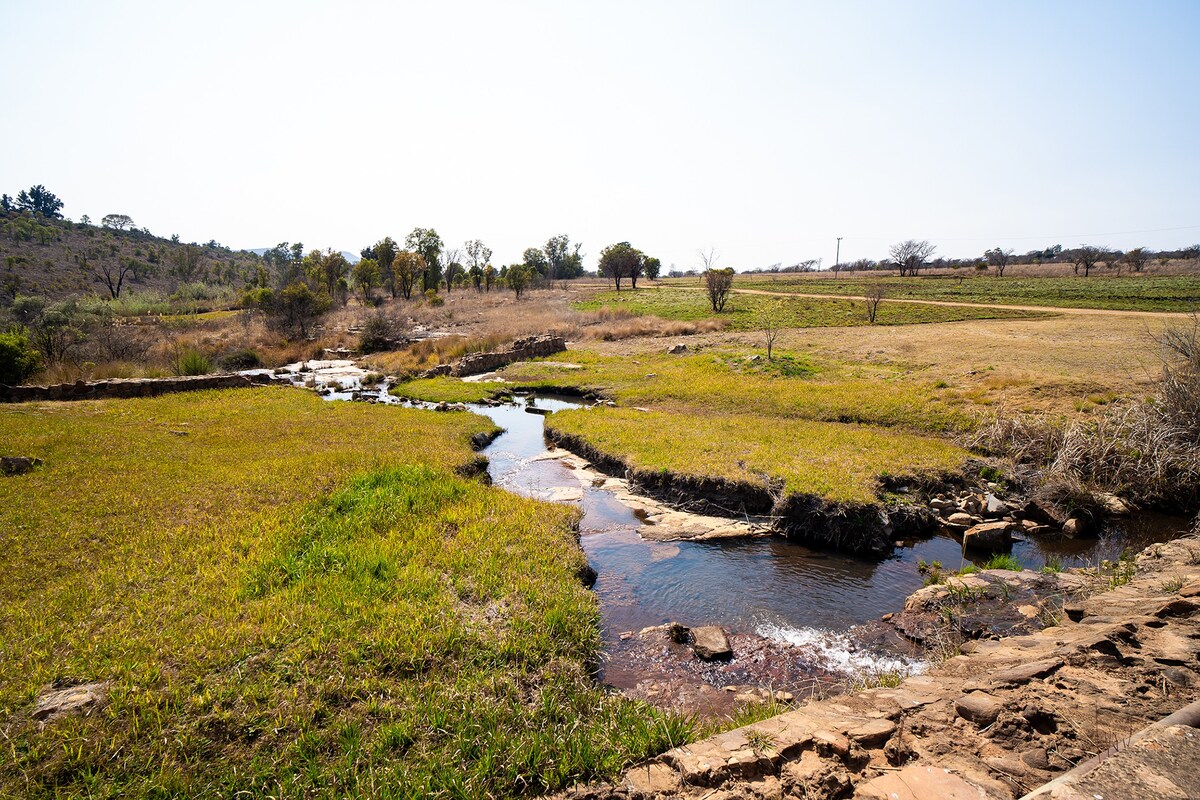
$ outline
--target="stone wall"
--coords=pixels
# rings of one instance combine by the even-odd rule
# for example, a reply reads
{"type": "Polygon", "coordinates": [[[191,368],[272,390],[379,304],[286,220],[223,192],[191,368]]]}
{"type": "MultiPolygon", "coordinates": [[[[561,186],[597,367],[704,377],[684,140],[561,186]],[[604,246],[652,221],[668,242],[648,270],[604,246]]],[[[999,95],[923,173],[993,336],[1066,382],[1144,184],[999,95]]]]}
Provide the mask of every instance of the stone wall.
{"type": "Polygon", "coordinates": [[[562,336],[552,335],[542,335],[515,340],[511,349],[499,351],[472,354],[465,356],[452,364],[442,364],[421,374],[421,378],[425,378],[448,375],[455,377],[461,377],[494,371],[515,362],[553,355],[566,350],[566,342],[562,336]]]}
{"type": "Polygon", "coordinates": [[[163,378],[119,379],[97,381],[84,381],[46,386],[12,386],[0,385],[0,402],[58,401],[144,397],[180,392],[213,389],[243,388],[270,382],[270,375],[249,376],[234,374],[190,376],[163,378]]]}

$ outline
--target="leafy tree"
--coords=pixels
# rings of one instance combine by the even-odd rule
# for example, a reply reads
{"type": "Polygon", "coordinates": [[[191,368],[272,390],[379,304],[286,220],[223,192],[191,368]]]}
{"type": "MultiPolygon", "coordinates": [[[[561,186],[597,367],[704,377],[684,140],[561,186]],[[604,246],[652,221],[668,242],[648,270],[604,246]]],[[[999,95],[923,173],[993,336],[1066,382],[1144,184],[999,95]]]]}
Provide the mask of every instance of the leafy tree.
{"type": "Polygon", "coordinates": [[[646,277],[652,280],[657,280],[661,270],[661,260],[655,257],[645,257],[643,263],[643,270],[646,277]]]}
{"type": "Polygon", "coordinates": [[[397,252],[392,263],[392,274],[395,287],[404,299],[410,299],[415,285],[421,281],[426,269],[424,258],[418,253],[405,250],[397,252]]]}
{"type": "Polygon", "coordinates": [[[331,249],[327,249],[325,253],[315,250],[306,257],[306,273],[311,280],[331,297],[336,296],[342,288],[350,272],[350,264],[342,254],[331,249]]]}
{"type": "Polygon", "coordinates": [[[311,327],[318,319],[332,307],[332,300],[328,294],[313,292],[306,283],[300,281],[287,286],[278,294],[271,310],[276,326],[293,333],[298,332],[301,336],[306,338],[311,327]]]}
{"type": "Polygon", "coordinates": [[[11,197],[6,193],[4,194],[0,194],[0,211],[5,212],[9,212],[15,210],[15,206],[11,197]]]}
{"type": "Polygon", "coordinates": [[[583,273],[583,257],[580,252],[581,244],[576,244],[572,246],[566,234],[551,237],[546,243],[543,249],[544,256],[546,260],[548,277],[553,280],[580,277],[583,273]]]}
{"type": "Polygon", "coordinates": [[[733,285],[734,270],[730,268],[719,269],[709,268],[704,273],[705,286],[713,311],[717,313],[722,312],[726,304],[733,285]]]}
{"type": "Polygon", "coordinates": [[[616,291],[620,291],[622,279],[629,278],[636,289],[636,278],[642,272],[644,255],[627,241],[605,247],[601,252],[599,263],[600,274],[607,277],[615,283],[616,291]]]}
{"type": "Polygon", "coordinates": [[[919,241],[910,239],[892,246],[889,250],[889,254],[893,262],[900,272],[900,276],[916,276],[937,248],[926,240],[919,241]]]}
{"type": "Polygon", "coordinates": [[[481,241],[477,239],[467,241],[464,245],[464,250],[467,256],[468,273],[471,268],[478,268],[480,269],[490,261],[492,256],[492,250],[481,241]]]}
{"type": "Polygon", "coordinates": [[[492,265],[489,264],[484,267],[483,274],[485,291],[489,292],[496,279],[497,272],[492,265]]]}
{"type": "Polygon", "coordinates": [[[996,269],[999,277],[1003,277],[1006,268],[1012,259],[1014,252],[1012,249],[1003,249],[998,246],[993,249],[986,251],[984,255],[990,265],[996,269]]]}
{"type": "Polygon", "coordinates": [[[86,226],[91,224],[91,220],[89,215],[85,214],[80,217],[80,224],[86,226]]]}
{"type": "Polygon", "coordinates": [[[508,268],[506,276],[506,280],[509,288],[513,291],[517,299],[519,300],[530,284],[532,277],[532,272],[529,267],[523,265],[513,265],[508,268]]]}
{"type": "Polygon", "coordinates": [[[390,237],[384,237],[371,248],[371,256],[378,262],[381,275],[382,285],[386,285],[392,298],[396,297],[398,288],[393,270],[393,263],[398,250],[398,244],[390,237]]]}
{"type": "Polygon", "coordinates": [[[17,210],[29,212],[50,218],[62,218],[60,211],[64,203],[52,193],[47,190],[41,185],[36,185],[27,190],[23,190],[17,195],[16,206],[17,210]]]}
{"type": "Polygon", "coordinates": [[[538,248],[527,248],[523,254],[523,265],[536,273],[552,277],[550,264],[544,252],[538,248]]]}
{"type": "Polygon", "coordinates": [[[484,273],[483,269],[477,265],[473,265],[469,271],[469,277],[476,291],[481,291],[484,273]]]}
{"type": "Polygon", "coordinates": [[[172,273],[183,283],[191,283],[196,281],[206,269],[207,259],[203,249],[193,244],[189,244],[172,250],[169,255],[172,273]]]}
{"type": "Polygon", "coordinates": [[[371,305],[371,291],[374,287],[382,285],[382,275],[378,261],[373,258],[362,258],[353,268],[353,276],[358,287],[362,292],[364,304],[371,305]]]}
{"type": "Polygon", "coordinates": [[[426,267],[423,274],[423,290],[436,289],[441,281],[441,265],[440,258],[443,247],[443,242],[435,230],[431,228],[417,228],[413,229],[405,239],[405,248],[421,255],[426,267]]]}
{"type": "Polygon", "coordinates": [[[17,385],[24,382],[36,372],[40,363],[40,353],[33,347],[27,330],[22,327],[12,327],[6,332],[0,332],[0,385],[17,385]]]}
{"type": "Polygon", "coordinates": [[[133,228],[135,223],[129,215],[121,214],[108,214],[102,218],[101,223],[103,227],[124,231],[133,228]]]}

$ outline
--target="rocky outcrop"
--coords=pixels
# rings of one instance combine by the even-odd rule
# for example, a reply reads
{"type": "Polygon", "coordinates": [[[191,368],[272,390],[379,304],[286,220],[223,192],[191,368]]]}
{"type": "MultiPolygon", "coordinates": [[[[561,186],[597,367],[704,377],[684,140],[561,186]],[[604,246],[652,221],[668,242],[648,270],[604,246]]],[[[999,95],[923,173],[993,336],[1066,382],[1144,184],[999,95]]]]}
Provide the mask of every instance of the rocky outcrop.
{"type": "Polygon", "coordinates": [[[12,476],[24,474],[30,472],[36,467],[42,465],[42,460],[34,457],[23,457],[19,456],[13,457],[6,456],[0,458],[0,474],[7,476],[12,476]]]}
{"type": "Polygon", "coordinates": [[[20,386],[0,385],[0,402],[62,401],[146,397],[172,393],[213,389],[243,388],[270,383],[270,375],[219,374],[213,375],[160,378],[118,379],[96,381],[79,381],[72,383],[43,386],[24,385],[20,386]]]}
{"type": "Polygon", "coordinates": [[[515,362],[550,356],[566,350],[566,341],[561,335],[542,335],[515,340],[511,348],[506,350],[470,354],[451,364],[443,364],[426,371],[419,376],[422,378],[442,376],[462,377],[495,371],[515,362]]]}
{"type": "Polygon", "coordinates": [[[1038,797],[1189,797],[1196,782],[1195,754],[1200,736],[1195,727],[1179,728],[1179,715],[1166,716],[1200,699],[1200,601],[1200,540],[1187,539],[1151,547],[1136,558],[1136,574],[1129,584],[1078,600],[1079,618],[1019,636],[978,642],[967,652],[951,655],[927,673],[908,677],[894,687],[871,688],[852,695],[811,702],[769,719],[682,746],[629,770],[618,784],[577,787],[562,796],[589,800],[669,798],[878,798],[1008,800],[1034,791],[1038,797]],[[1098,758],[1091,782],[1075,780],[1077,786],[1103,786],[1105,790],[1071,794],[1042,793],[1037,789],[1093,755],[1131,752],[1123,743],[1133,733],[1132,741],[1154,741],[1130,768],[1098,758]],[[1157,726],[1149,736],[1134,733],[1160,720],[1172,727],[1157,726]]]}

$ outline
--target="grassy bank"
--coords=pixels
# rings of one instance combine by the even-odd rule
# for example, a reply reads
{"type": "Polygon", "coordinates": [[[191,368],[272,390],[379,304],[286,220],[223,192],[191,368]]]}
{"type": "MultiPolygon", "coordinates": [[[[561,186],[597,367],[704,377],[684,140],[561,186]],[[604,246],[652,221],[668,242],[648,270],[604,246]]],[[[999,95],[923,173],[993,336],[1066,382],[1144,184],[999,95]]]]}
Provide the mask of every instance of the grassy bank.
{"type": "Polygon", "coordinates": [[[509,393],[511,389],[504,384],[493,382],[467,382],[460,379],[447,376],[439,376],[434,378],[416,379],[399,384],[391,389],[390,393],[396,396],[425,402],[474,403],[509,393]]]}
{"type": "MultiPolygon", "coordinates": [[[[732,294],[723,312],[714,314],[705,291],[679,286],[620,292],[602,292],[574,305],[582,311],[617,310],[652,315],[671,320],[692,320],[715,319],[723,321],[729,330],[755,330],[761,328],[765,311],[778,309],[780,327],[796,328],[869,326],[865,302],[851,299],[779,298],[761,295],[732,294]]],[[[940,323],[979,319],[1006,319],[1039,317],[1044,313],[1018,310],[943,306],[885,301],[878,308],[877,325],[900,325],[940,323]]],[[[735,288],[751,288],[751,283],[740,280],[735,283],[735,288]]]]}
{"type": "Polygon", "coordinates": [[[613,408],[557,412],[547,419],[547,428],[581,438],[599,452],[619,459],[636,470],[763,485],[768,479],[781,485],[784,493],[816,496],[831,503],[871,503],[877,500],[880,477],[948,473],[960,467],[968,453],[939,439],[853,425],[782,419],[745,414],[701,415],[613,408]]]}
{"type": "Polygon", "coordinates": [[[586,672],[598,646],[596,601],[575,577],[584,562],[571,529],[571,511],[517,497],[453,474],[474,458],[468,439],[492,428],[482,417],[322,401],[310,394],[280,388],[170,396],[141,400],[0,407],[0,438],[6,454],[36,455],[46,463],[30,474],[5,479],[0,528],[10,533],[0,554],[0,795],[181,796],[505,796],[537,791],[591,775],[612,775],[628,762],[679,741],[683,725],[596,689],[586,672]],[[43,728],[29,715],[43,686],[108,681],[108,703],[90,716],[54,720],[43,728]]]}
{"type": "Polygon", "coordinates": [[[628,406],[654,406],[657,410],[738,413],[822,421],[862,423],[924,431],[955,431],[970,428],[972,415],[942,398],[946,391],[935,384],[908,379],[900,369],[868,365],[849,365],[784,353],[774,362],[743,352],[716,352],[693,355],[671,355],[659,352],[625,356],[610,356],[574,349],[562,357],[580,368],[564,367],[558,362],[524,362],[508,366],[501,374],[513,384],[533,388],[566,387],[579,390],[593,389],[628,406]]]}
{"type": "MultiPolygon", "coordinates": [[[[862,296],[872,284],[882,283],[888,298],[955,301],[960,302],[1145,311],[1189,312],[1200,308],[1200,275],[1158,276],[1154,275],[1039,277],[1017,277],[928,275],[909,278],[864,276],[856,274],[839,278],[787,276],[742,276],[735,281],[735,288],[825,295],[862,296]]],[[[886,300],[881,307],[881,316],[889,304],[886,300]]]]}

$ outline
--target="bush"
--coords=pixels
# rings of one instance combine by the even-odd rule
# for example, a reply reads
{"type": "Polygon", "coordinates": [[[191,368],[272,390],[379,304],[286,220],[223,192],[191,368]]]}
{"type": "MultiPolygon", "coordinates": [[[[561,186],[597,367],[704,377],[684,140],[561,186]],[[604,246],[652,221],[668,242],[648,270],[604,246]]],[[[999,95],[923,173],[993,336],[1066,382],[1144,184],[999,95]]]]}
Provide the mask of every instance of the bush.
{"type": "Polygon", "coordinates": [[[439,295],[435,289],[429,289],[425,291],[425,299],[428,305],[432,307],[441,307],[444,303],[444,299],[439,295]]]}
{"type": "Polygon", "coordinates": [[[250,309],[269,310],[273,304],[274,298],[274,292],[268,288],[257,288],[245,292],[242,296],[240,304],[243,309],[250,309]]]}
{"type": "Polygon", "coordinates": [[[17,327],[0,334],[0,384],[16,385],[25,381],[37,370],[40,363],[40,353],[32,346],[26,329],[17,327]]]}
{"type": "Polygon", "coordinates": [[[173,369],[176,375],[183,376],[204,375],[213,372],[213,366],[211,360],[194,348],[189,348],[181,353],[176,359],[173,365],[173,369]]]}
{"type": "Polygon", "coordinates": [[[391,349],[394,337],[394,326],[392,321],[382,313],[376,313],[368,317],[361,330],[359,344],[360,353],[366,354],[391,349]]]}
{"type": "Polygon", "coordinates": [[[261,359],[257,352],[253,349],[245,348],[227,354],[221,357],[220,362],[223,369],[230,370],[236,370],[253,369],[261,366],[261,359]]]}

